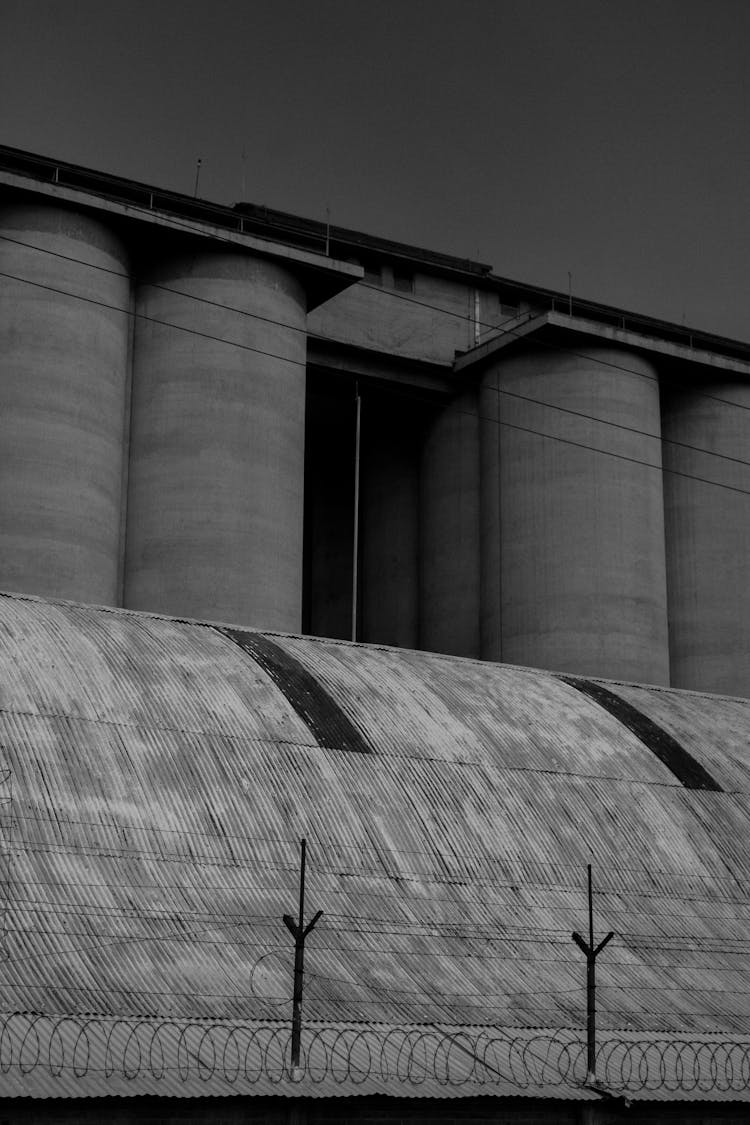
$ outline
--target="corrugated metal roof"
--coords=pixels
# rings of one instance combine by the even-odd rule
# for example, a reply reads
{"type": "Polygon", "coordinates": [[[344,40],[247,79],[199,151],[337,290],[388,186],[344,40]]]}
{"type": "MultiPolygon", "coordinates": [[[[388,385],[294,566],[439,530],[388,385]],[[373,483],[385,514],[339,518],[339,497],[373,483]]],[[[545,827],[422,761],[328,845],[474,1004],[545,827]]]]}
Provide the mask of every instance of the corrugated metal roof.
{"type": "Polygon", "coordinates": [[[616,935],[598,965],[602,1073],[613,1090],[627,1070],[632,1096],[747,1097],[750,1038],[748,825],[750,702],[608,682],[606,687],[679,744],[725,791],[691,789],[612,711],[553,674],[427,654],[280,635],[241,648],[230,630],[152,616],[0,595],[0,941],[5,958],[0,976],[0,1057],[9,1090],[20,1095],[281,1093],[459,1095],[481,1092],[593,1097],[583,1087],[584,962],[569,935],[586,924],[585,864],[594,864],[597,928],[616,935]],[[325,914],[306,944],[304,1075],[286,1071],[293,949],[281,915],[296,909],[300,835],[308,840],[307,909],[325,914]],[[257,1062],[255,1080],[239,1065],[227,1069],[229,1056],[257,1062]]]}

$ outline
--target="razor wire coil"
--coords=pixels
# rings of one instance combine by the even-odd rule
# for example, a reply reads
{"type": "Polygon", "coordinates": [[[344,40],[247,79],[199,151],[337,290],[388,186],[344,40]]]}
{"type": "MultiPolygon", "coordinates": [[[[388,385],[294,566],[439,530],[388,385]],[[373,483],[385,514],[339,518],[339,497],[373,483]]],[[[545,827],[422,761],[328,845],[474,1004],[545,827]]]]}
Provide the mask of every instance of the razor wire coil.
{"type": "MultiPolygon", "coordinates": [[[[529,1033],[467,1027],[449,1030],[429,1025],[308,1026],[304,1029],[300,1068],[290,1067],[290,1026],[146,1017],[58,1016],[30,1013],[0,1015],[0,1073],[28,1078],[40,1069],[52,1077],[161,1081],[168,1077],[181,1081],[219,1082],[234,1088],[308,1080],[312,1084],[395,1086],[433,1084],[445,1087],[510,1086],[520,1090],[586,1086],[586,1044],[568,1031],[529,1033]]],[[[750,1091],[750,1040],[647,1038],[619,1035],[603,1039],[597,1050],[597,1074],[600,1085],[615,1094],[655,1092],[705,1094],[750,1091]]]]}

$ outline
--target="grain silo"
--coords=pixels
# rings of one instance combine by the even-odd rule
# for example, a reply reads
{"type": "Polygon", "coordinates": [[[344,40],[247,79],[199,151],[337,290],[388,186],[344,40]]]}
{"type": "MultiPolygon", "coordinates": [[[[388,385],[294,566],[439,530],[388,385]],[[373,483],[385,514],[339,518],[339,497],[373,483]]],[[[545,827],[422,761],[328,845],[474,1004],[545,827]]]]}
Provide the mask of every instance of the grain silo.
{"type": "Polygon", "coordinates": [[[746,565],[750,554],[750,391],[747,383],[737,379],[699,377],[687,381],[684,367],[679,375],[669,370],[663,389],[664,478],[672,682],[681,687],[723,692],[748,693],[750,682],[750,649],[747,626],[750,621],[750,589],[746,565]]]}
{"type": "Polygon", "coordinates": [[[606,666],[609,676],[640,677],[655,684],[669,682],[658,378],[652,365],[638,355],[620,349],[573,345],[568,351],[540,347],[501,359],[489,367],[482,384],[484,436],[492,448],[484,458],[486,520],[496,525],[499,543],[487,534],[483,564],[490,570],[487,586],[500,605],[483,607],[490,618],[501,622],[490,634],[483,657],[588,674],[606,666]]]}
{"type": "Polygon", "coordinates": [[[264,621],[268,627],[293,630],[301,628],[305,394],[306,298],[303,284],[288,267],[245,253],[200,249],[156,262],[138,288],[129,488],[125,605],[234,621],[264,621]]]}
{"type": "Polygon", "coordinates": [[[226,207],[4,147],[0,152],[0,359],[0,585],[18,591],[452,654],[683,687],[750,694],[750,601],[743,569],[750,545],[749,346],[498,276],[488,266],[246,203],[226,207]]]}
{"type": "Polygon", "coordinates": [[[120,599],[121,510],[130,334],[128,252],[122,238],[107,221],[79,209],[45,201],[8,200],[0,209],[0,350],[3,374],[0,383],[0,526],[2,530],[0,581],[5,588],[116,605],[120,599]]]}

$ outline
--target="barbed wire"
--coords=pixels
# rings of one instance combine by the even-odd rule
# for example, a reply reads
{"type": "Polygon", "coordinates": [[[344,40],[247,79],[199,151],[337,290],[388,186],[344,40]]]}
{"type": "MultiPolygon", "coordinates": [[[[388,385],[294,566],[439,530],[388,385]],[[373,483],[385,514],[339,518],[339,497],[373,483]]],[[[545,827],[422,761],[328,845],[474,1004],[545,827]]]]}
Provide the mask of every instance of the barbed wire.
{"type": "MultiPolygon", "coordinates": [[[[311,1081],[368,1081],[433,1082],[462,1085],[500,1080],[525,1088],[579,1083],[586,1070],[584,1032],[565,1039],[580,1007],[571,998],[582,994],[582,987],[504,990],[454,990],[436,995],[410,969],[400,987],[369,978],[357,982],[338,977],[327,959],[307,972],[320,995],[309,995],[315,1019],[335,1024],[306,1028],[303,1074],[311,1081]],[[418,1023],[426,1019],[479,1025],[434,1038],[437,1026],[418,1023]],[[486,1023],[545,1026],[535,1034],[487,1031],[486,1023]],[[359,994],[341,997],[335,986],[359,984],[359,994]],[[370,1020],[354,1030],[342,1028],[342,1021],[370,1020]],[[393,1024],[374,1024],[372,1020],[393,1020],[393,1024]]],[[[195,1003],[176,1006],[181,1015],[157,1016],[169,1002],[147,1007],[148,1014],[124,1021],[114,1016],[53,1016],[48,1013],[0,1015],[0,1069],[17,1054],[18,1069],[57,1066],[77,1074],[85,1057],[87,1073],[118,1073],[127,1080],[126,1070],[158,1080],[150,1060],[156,1059],[164,1075],[182,1070],[203,1080],[248,1081],[247,1066],[259,1081],[282,1081],[290,1077],[287,1064],[289,1029],[253,1021],[278,1020],[290,997],[259,994],[253,984],[254,965],[249,984],[255,1007],[224,1004],[206,1022],[182,1017],[195,1011],[195,1003]],[[232,1060],[228,1076],[218,1058],[232,1060]],[[18,1021],[33,1019],[27,1027],[18,1021]]],[[[649,1021],[641,1013],[604,1004],[600,1011],[607,1029],[599,1045],[602,1077],[608,1088],[632,1092],[640,1081],[644,1088],[703,1089],[735,1089],[741,1079],[750,1089],[750,1044],[725,1038],[718,1047],[716,1036],[743,1036],[747,1030],[745,1017],[690,1008],[681,1025],[649,1021]],[[629,1027],[631,1038],[614,1039],[612,1028],[629,1027]],[[705,1016],[711,1025],[687,1022],[705,1016]]],[[[95,946],[80,945],[67,951],[79,956],[102,948],[149,942],[187,941],[203,950],[219,945],[241,953],[267,946],[267,940],[243,940],[243,928],[267,930],[279,924],[274,913],[249,914],[230,908],[215,919],[212,910],[185,909],[179,912],[148,907],[130,912],[115,903],[45,903],[58,927],[5,923],[5,938],[33,934],[86,938],[98,941],[95,946]],[[151,933],[102,934],[71,928],[91,915],[106,921],[149,923],[151,933]],[[162,932],[162,923],[179,922],[179,931],[162,932]],[[214,923],[207,929],[195,929],[197,921],[214,923]],[[227,931],[241,930],[232,939],[227,931]]],[[[486,963],[500,958],[504,946],[513,946],[515,960],[537,962],[548,959],[519,956],[517,951],[536,946],[561,949],[552,962],[565,966],[565,985],[574,983],[567,967],[578,963],[564,953],[570,946],[568,927],[465,917],[460,921],[437,917],[417,918],[400,903],[398,917],[373,914],[327,913],[325,922],[346,927],[347,939],[375,944],[380,951],[429,958],[430,952],[398,949],[398,937],[410,943],[427,939],[442,943],[433,955],[443,957],[445,944],[460,944],[464,959],[473,941],[480,945],[486,963]]],[[[746,957],[749,939],[685,932],[675,934],[623,931],[617,935],[632,955],[647,950],[746,957]]],[[[680,993],[710,994],[748,996],[747,988],[697,988],[667,979],[662,985],[638,985],[632,964],[615,960],[607,968],[630,971],[630,979],[620,985],[611,979],[601,985],[613,1000],[652,991],[675,996],[672,1006],[680,1007],[680,993]]],[[[697,912],[684,917],[671,911],[624,911],[614,907],[608,912],[657,919],[678,917],[686,922],[715,919],[697,912]]],[[[13,880],[12,904],[21,917],[23,904],[38,901],[23,894],[23,879],[13,880]]],[[[349,949],[339,940],[312,953],[370,953],[371,949],[349,949]]],[[[11,958],[11,968],[25,961],[39,961],[52,953],[40,950],[11,958]]],[[[371,879],[383,873],[371,870],[354,870],[346,863],[332,870],[371,879]]],[[[292,871],[292,865],[270,862],[266,855],[255,864],[265,870],[292,871]]],[[[126,856],[165,857],[151,849],[132,848],[126,856]]],[[[118,989],[123,1003],[140,1007],[140,998],[125,999],[128,990],[118,989]]],[[[332,869],[325,863],[314,863],[311,870],[327,875],[332,869]]],[[[25,1000],[7,994],[5,1003],[23,1008],[25,1000]]],[[[111,1005],[99,998],[80,999],[80,1004],[111,1005]]],[[[62,990],[66,987],[27,983],[25,987],[62,990]]],[[[465,909],[465,900],[436,898],[465,909]]],[[[90,824],[104,832],[123,826],[90,824]]],[[[230,865],[249,872],[251,864],[235,862],[230,865]]],[[[326,897],[343,893],[340,888],[327,888],[326,897]]],[[[704,874],[682,873],[688,878],[711,879],[704,874]]],[[[278,980],[263,983],[279,993],[278,980]]],[[[84,844],[83,854],[101,854],[84,844]]],[[[748,906],[747,900],[734,900],[734,907],[748,906]]],[[[107,989],[90,989],[104,998],[107,989]]],[[[24,840],[17,850],[32,850],[24,840]]],[[[62,841],[56,847],[75,852],[62,841]]],[[[24,988],[23,981],[16,980],[12,988],[24,988]]],[[[284,954],[280,948],[263,955],[284,954]]],[[[613,897],[628,892],[612,889],[613,897]]],[[[14,851],[9,839],[4,850],[14,851]]],[[[210,838],[213,833],[193,833],[210,838]]]]}
{"type": "MultiPolygon", "coordinates": [[[[542,1033],[517,1029],[368,1024],[305,1026],[299,1068],[290,1067],[290,1026],[281,1022],[251,1023],[96,1015],[49,1015],[31,1012],[0,1014],[0,1073],[29,1080],[38,1071],[53,1077],[112,1079],[216,1083],[233,1086],[293,1083],[419,1087],[428,1082],[452,1088],[499,1085],[527,1091],[560,1088],[584,1090],[587,1082],[586,1048],[579,1028],[542,1033]]],[[[750,1039],[645,1037],[623,1033],[603,1039],[597,1051],[598,1086],[614,1093],[747,1093],[750,1089],[750,1039]]]]}
{"type": "MultiPolygon", "coordinates": [[[[411,873],[422,878],[433,872],[416,867],[410,872],[397,863],[393,873],[383,869],[383,857],[422,856],[445,865],[445,870],[433,874],[444,877],[452,874],[450,867],[455,864],[460,873],[480,867],[501,869],[508,877],[521,874],[527,884],[567,890],[580,888],[580,873],[585,867],[585,859],[573,863],[560,857],[546,858],[535,855],[522,856],[514,854],[457,850],[452,845],[448,851],[435,846],[428,848],[398,848],[389,843],[384,850],[377,839],[355,843],[333,838],[308,837],[308,844],[324,854],[333,851],[354,851],[368,857],[370,867],[357,872],[374,876],[386,874],[399,879],[411,873]],[[555,882],[550,878],[533,878],[529,873],[538,874],[540,869],[569,870],[576,873],[568,882],[555,882]],[[376,869],[371,866],[375,859],[379,865],[376,869]]],[[[12,813],[12,821],[36,822],[60,832],[63,827],[88,827],[100,832],[109,830],[121,834],[132,832],[157,836],[168,835],[189,838],[201,838],[225,844],[237,841],[259,843],[263,852],[276,848],[279,862],[290,860],[289,844],[296,850],[299,843],[298,837],[270,833],[260,835],[244,832],[195,830],[182,825],[174,828],[157,824],[137,824],[115,820],[92,820],[56,815],[53,821],[49,808],[43,807],[37,812],[21,812],[16,806],[12,813]]],[[[736,873],[656,867],[646,863],[639,866],[631,866],[602,859],[597,864],[597,871],[612,875],[633,874],[646,881],[649,890],[637,891],[628,889],[628,893],[649,897],[665,893],[659,885],[662,875],[671,883],[677,878],[717,884],[728,883],[738,891],[746,890],[745,900],[750,902],[750,880],[736,873]]],[[[596,895],[616,894],[618,890],[611,888],[594,888],[596,895]]],[[[718,900],[711,897],[704,901],[736,901],[732,898],[718,900]]],[[[750,701],[732,700],[750,707],[750,701]]],[[[184,733],[207,734],[199,730],[191,730],[184,733]]],[[[243,868],[249,864],[237,862],[243,868]]]]}
{"type": "MultiPolygon", "coordinates": [[[[376,879],[404,880],[412,876],[419,881],[451,885],[457,875],[472,871],[474,884],[499,891],[518,888],[520,878],[525,886],[543,887],[547,891],[579,892],[578,880],[564,882],[529,877],[529,870],[566,868],[580,873],[583,865],[565,863],[555,860],[523,859],[465,853],[388,848],[387,855],[424,855],[434,864],[441,862],[458,869],[453,871],[407,870],[395,863],[393,871],[386,868],[376,846],[318,839],[314,845],[324,853],[340,850],[356,851],[369,856],[369,866],[356,869],[316,862],[315,869],[321,873],[376,879]],[[498,871],[506,878],[515,877],[510,883],[498,883],[498,871]],[[477,867],[486,870],[487,879],[476,878],[477,867]],[[380,859],[380,866],[373,865],[373,858],[380,859]]],[[[593,892],[600,897],[620,895],[683,902],[725,903],[736,906],[750,906],[750,886],[736,875],[729,876],[703,872],[665,871],[650,868],[636,869],[604,862],[596,866],[601,873],[618,877],[625,873],[638,875],[649,884],[649,890],[640,890],[628,885],[599,887],[593,892]],[[737,891],[734,896],[675,894],[674,879],[688,879],[710,884],[729,883],[737,891]],[[666,876],[671,886],[659,887],[661,875],[666,876]]],[[[283,845],[297,842],[290,837],[262,837],[241,833],[222,834],[140,825],[66,819],[56,825],[90,827],[98,831],[133,832],[158,836],[165,832],[175,836],[200,837],[225,844],[235,841],[263,843],[263,853],[274,846],[281,850],[276,863],[267,856],[249,855],[243,861],[210,855],[196,856],[195,851],[172,853],[141,848],[122,849],[114,858],[157,858],[161,862],[183,861],[188,858],[194,863],[208,860],[208,866],[224,866],[243,871],[253,870],[259,866],[276,871],[294,871],[294,864],[282,861],[283,845]]],[[[38,841],[43,851],[75,850],[79,854],[98,858],[105,850],[109,856],[115,850],[62,841],[38,841]]],[[[49,814],[42,816],[22,814],[14,810],[12,819],[50,824],[49,814]]],[[[236,889],[254,889],[249,884],[237,883],[228,888],[212,887],[212,891],[234,893],[236,889]]],[[[116,888],[116,884],[105,882],[82,883],[77,880],[69,885],[116,888]]],[[[23,885],[60,886],[60,881],[24,880],[23,885]]],[[[26,840],[17,850],[33,850],[36,844],[26,840]]],[[[392,899],[392,895],[379,895],[371,890],[368,896],[392,899]]],[[[501,905],[508,903],[496,894],[491,899],[501,905]]],[[[162,884],[173,889],[182,889],[182,884],[162,884]]],[[[628,914],[641,913],[646,917],[651,912],[627,910],[628,914]]],[[[666,916],[664,910],[653,915],[666,916]]],[[[480,900],[487,903],[486,892],[480,900]]]]}

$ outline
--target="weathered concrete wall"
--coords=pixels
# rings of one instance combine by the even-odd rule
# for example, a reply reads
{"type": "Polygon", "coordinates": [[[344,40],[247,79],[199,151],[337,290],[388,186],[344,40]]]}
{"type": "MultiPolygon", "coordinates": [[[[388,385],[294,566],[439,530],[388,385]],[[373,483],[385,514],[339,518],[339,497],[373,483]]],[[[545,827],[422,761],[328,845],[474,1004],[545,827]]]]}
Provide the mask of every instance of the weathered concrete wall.
{"type": "Polygon", "coordinates": [[[529,302],[514,298],[513,307],[503,304],[497,288],[488,286],[480,276],[455,278],[437,276],[416,270],[413,275],[413,292],[395,289],[392,265],[384,264],[379,283],[367,278],[332,299],[309,315],[310,333],[346,343],[383,351],[390,354],[444,364],[452,364],[456,351],[464,352],[498,334],[514,315],[520,315],[530,310],[529,302]]]}
{"type": "Polygon", "coordinates": [[[422,442],[420,493],[419,581],[420,597],[419,645],[423,650],[475,657],[479,656],[479,580],[480,574],[479,551],[479,423],[476,391],[472,387],[429,415],[422,442]]]}
{"type": "Polygon", "coordinates": [[[473,317],[474,313],[473,291],[467,284],[421,273],[415,273],[413,293],[400,292],[393,287],[392,276],[385,272],[382,285],[374,286],[370,282],[360,283],[338,295],[310,314],[308,324],[309,332],[339,341],[411,358],[446,364],[452,363],[456,350],[464,351],[474,345],[473,317]]]}
{"type": "Polygon", "coordinates": [[[484,595],[500,602],[483,606],[485,657],[568,672],[669,683],[659,401],[657,374],[645,359],[619,349],[584,347],[580,353],[535,350],[497,362],[484,379],[483,407],[489,415],[482,434],[490,443],[484,452],[483,472],[491,475],[484,492],[484,595]],[[488,399],[496,395],[496,427],[488,399]],[[499,528],[499,543],[490,537],[490,528],[499,528]]]}
{"type": "Polygon", "coordinates": [[[663,391],[664,479],[672,681],[675,686],[750,696],[750,585],[747,566],[750,555],[750,419],[750,387],[739,382],[705,381],[691,387],[683,385],[663,391]]]}
{"type": "Polygon", "coordinates": [[[118,604],[119,589],[121,493],[128,358],[130,284],[127,252],[115,233],[86,213],[55,205],[6,204],[0,212],[0,272],[14,276],[0,276],[0,354],[3,358],[0,385],[0,585],[7,589],[103,604],[118,604]]]}
{"type": "Polygon", "coordinates": [[[128,607],[297,631],[301,625],[305,376],[305,298],[301,286],[287,270],[271,262],[225,251],[181,255],[156,266],[138,292],[138,320],[134,367],[125,600],[128,607]]]}

